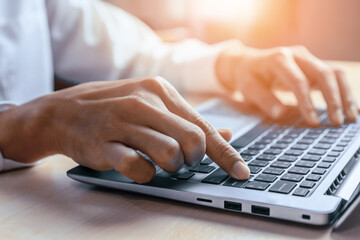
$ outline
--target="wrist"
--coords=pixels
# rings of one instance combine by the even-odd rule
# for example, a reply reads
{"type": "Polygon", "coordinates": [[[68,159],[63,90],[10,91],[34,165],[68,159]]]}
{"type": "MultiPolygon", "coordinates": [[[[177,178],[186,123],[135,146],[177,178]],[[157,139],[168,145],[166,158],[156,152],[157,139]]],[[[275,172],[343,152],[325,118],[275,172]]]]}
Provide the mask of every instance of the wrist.
{"type": "Polygon", "coordinates": [[[235,70],[238,65],[239,58],[241,58],[241,56],[246,49],[246,46],[244,45],[239,41],[232,41],[224,50],[219,56],[216,62],[215,69],[217,77],[220,83],[229,90],[231,91],[235,91],[236,89],[235,78],[235,73],[234,75],[235,70]]]}
{"type": "Polygon", "coordinates": [[[4,157],[25,163],[30,163],[49,155],[57,153],[53,139],[47,139],[46,137],[49,131],[49,107],[47,103],[40,98],[26,104],[12,107],[0,115],[0,148],[4,157]]]}

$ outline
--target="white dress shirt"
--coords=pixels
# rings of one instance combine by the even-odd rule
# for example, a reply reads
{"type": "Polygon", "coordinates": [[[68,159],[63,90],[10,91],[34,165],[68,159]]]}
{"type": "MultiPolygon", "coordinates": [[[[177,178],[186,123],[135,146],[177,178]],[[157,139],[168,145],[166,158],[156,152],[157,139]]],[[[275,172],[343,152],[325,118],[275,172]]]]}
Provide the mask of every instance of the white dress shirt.
{"type": "MultiPolygon", "coordinates": [[[[53,76],[55,75],[72,83],[81,83],[91,81],[124,79],[125,78],[158,75],[163,76],[181,92],[187,92],[191,91],[202,92],[221,91],[222,87],[217,81],[214,68],[215,62],[224,44],[208,45],[196,40],[188,40],[180,43],[172,44],[163,43],[151,29],[135,17],[107,3],[97,0],[1,0],[0,5],[0,104],[12,103],[17,105],[22,104],[43,95],[51,93],[53,89],[53,76]]],[[[11,168],[8,161],[4,162],[0,154],[0,170],[11,168]]]]}

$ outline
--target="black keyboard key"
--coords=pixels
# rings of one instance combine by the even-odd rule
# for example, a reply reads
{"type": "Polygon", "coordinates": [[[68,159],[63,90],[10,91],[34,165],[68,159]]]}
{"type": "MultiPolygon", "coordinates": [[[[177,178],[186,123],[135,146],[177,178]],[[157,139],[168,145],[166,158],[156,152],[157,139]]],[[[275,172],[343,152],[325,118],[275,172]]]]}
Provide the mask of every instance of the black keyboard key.
{"type": "Polygon", "coordinates": [[[178,175],[176,178],[180,180],[187,180],[191,178],[191,177],[195,175],[195,173],[191,172],[185,172],[183,173],[178,175]]]}
{"type": "Polygon", "coordinates": [[[291,149],[300,150],[306,150],[309,146],[305,144],[296,144],[292,146],[291,149]]]}
{"type": "Polygon", "coordinates": [[[335,146],[340,147],[347,147],[348,143],[346,142],[340,142],[335,146]]]}
{"type": "Polygon", "coordinates": [[[237,139],[233,142],[230,144],[233,146],[242,148],[246,146],[250,143],[256,138],[264,132],[270,127],[262,124],[258,124],[253,128],[239,138],[237,139]]]}
{"type": "Polygon", "coordinates": [[[340,134],[335,134],[329,133],[325,135],[324,138],[330,138],[337,139],[342,135],[340,134]]]}
{"type": "Polygon", "coordinates": [[[255,174],[259,173],[262,169],[263,168],[249,165],[248,168],[249,166],[250,172],[251,174],[255,174]]]}
{"type": "Polygon", "coordinates": [[[313,188],[314,187],[316,183],[312,181],[310,181],[304,180],[300,185],[300,187],[305,188],[313,188]]]}
{"type": "Polygon", "coordinates": [[[252,156],[244,155],[245,156],[241,156],[244,161],[247,162],[253,159],[253,157],[252,156]]]}
{"type": "Polygon", "coordinates": [[[336,152],[340,152],[344,151],[344,148],[343,147],[335,147],[331,150],[336,152]]]}
{"type": "Polygon", "coordinates": [[[262,155],[257,156],[256,159],[258,160],[271,161],[275,159],[277,157],[273,155],[260,154],[262,155]]]}
{"type": "Polygon", "coordinates": [[[296,156],[284,155],[282,157],[281,155],[278,159],[278,161],[293,162],[297,160],[297,157],[296,156]]]}
{"type": "Polygon", "coordinates": [[[308,134],[303,137],[305,139],[310,139],[314,140],[318,138],[318,135],[314,135],[308,134]]]}
{"type": "Polygon", "coordinates": [[[265,154],[274,155],[278,155],[283,151],[280,149],[270,149],[272,148],[268,149],[264,152],[265,154]]]}
{"type": "Polygon", "coordinates": [[[331,139],[333,138],[327,139],[329,138],[324,138],[320,140],[319,143],[328,144],[332,144],[336,142],[336,139],[331,139]]]}
{"type": "Polygon", "coordinates": [[[243,151],[239,154],[242,155],[246,155],[253,156],[258,154],[260,152],[256,150],[246,150],[244,151],[243,151]]]}
{"type": "Polygon", "coordinates": [[[291,173],[304,175],[308,174],[310,170],[309,168],[299,167],[293,167],[289,169],[288,173],[291,173]]]}
{"type": "Polygon", "coordinates": [[[308,154],[316,155],[320,155],[320,156],[325,154],[327,152],[325,150],[315,149],[310,149],[308,152],[308,154]]]}
{"type": "Polygon", "coordinates": [[[272,139],[261,139],[261,140],[255,143],[256,144],[262,144],[267,145],[273,141],[272,139]]]}
{"type": "Polygon", "coordinates": [[[316,174],[321,175],[325,174],[326,170],[324,169],[319,168],[315,168],[312,172],[312,174],[316,174]]]}
{"type": "Polygon", "coordinates": [[[294,182],[300,182],[303,178],[303,176],[298,174],[295,174],[288,173],[284,174],[281,178],[281,180],[289,181],[294,182]]]}
{"type": "Polygon", "coordinates": [[[285,143],[280,144],[282,143],[275,143],[277,144],[273,144],[271,147],[271,148],[278,149],[284,149],[288,147],[288,144],[283,144],[285,143]]]}
{"type": "Polygon", "coordinates": [[[206,158],[199,163],[202,165],[208,165],[214,162],[209,158],[206,158]]]}
{"type": "Polygon", "coordinates": [[[331,144],[321,143],[319,143],[315,145],[314,148],[319,149],[327,150],[327,149],[331,148],[331,144]]]}
{"type": "Polygon", "coordinates": [[[348,137],[344,137],[340,140],[343,142],[349,142],[353,139],[348,137]]]}
{"type": "Polygon", "coordinates": [[[255,144],[251,146],[247,149],[254,150],[261,150],[267,147],[267,145],[263,144],[255,144]]]}
{"type": "Polygon", "coordinates": [[[215,169],[215,167],[213,166],[201,165],[197,165],[192,167],[191,168],[190,166],[189,171],[203,173],[209,173],[215,169]]]}
{"type": "Polygon", "coordinates": [[[310,191],[310,190],[303,188],[298,188],[294,191],[293,195],[296,196],[305,197],[310,191]]]}
{"type": "MultiPolygon", "coordinates": [[[[246,182],[248,182],[248,180],[238,180],[231,177],[222,185],[224,186],[228,186],[240,188],[243,187],[246,182]]],[[[251,177],[250,175],[249,180],[251,177]]]]}
{"type": "Polygon", "coordinates": [[[270,185],[269,183],[260,182],[256,181],[251,181],[247,183],[246,183],[244,187],[244,188],[256,190],[260,190],[262,191],[267,189],[270,185]]]}
{"type": "Polygon", "coordinates": [[[277,140],[277,144],[289,144],[295,141],[294,140],[293,138],[284,138],[280,139],[278,142],[277,140]]]}
{"type": "Polygon", "coordinates": [[[202,180],[203,183],[218,184],[219,184],[225,180],[228,176],[228,175],[223,169],[219,168],[218,169],[206,177],[202,180]]]}
{"type": "Polygon", "coordinates": [[[324,156],[323,162],[327,162],[332,163],[337,159],[333,157],[330,157],[326,156],[325,158],[324,156]]]}
{"type": "Polygon", "coordinates": [[[277,176],[282,174],[285,170],[277,168],[267,167],[269,168],[267,168],[262,172],[268,174],[277,175],[277,176]]]}
{"type": "Polygon", "coordinates": [[[277,179],[277,177],[273,175],[263,174],[261,174],[257,176],[254,180],[259,181],[272,183],[273,182],[277,179]]]}
{"type": "Polygon", "coordinates": [[[320,180],[321,176],[320,175],[310,174],[306,177],[306,180],[312,181],[316,181],[315,182],[320,180]]]}
{"type": "Polygon", "coordinates": [[[286,194],[290,193],[296,186],[296,183],[285,181],[278,181],[268,190],[271,192],[281,193],[286,194]]]}
{"type": "Polygon", "coordinates": [[[276,161],[272,163],[271,166],[272,167],[277,168],[281,168],[285,169],[289,167],[291,164],[291,163],[280,161],[276,161]]]}
{"type": "Polygon", "coordinates": [[[312,135],[321,135],[321,133],[325,130],[321,129],[310,129],[307,134],[312,135]]]}
{"type": "Polygon", "coordinates": [[[345,131],[342,129],[332,129],[328,131],[330,132],[328,133],[339,133],[341,134],[345,131]]]}
{"type": "Polygon", "coordinates": [[[303,151],[297,150],[289,150],[285,152],[285,155],[299,156],[303,154],[303,151]]]}
{"type": "Polygon", "coordinates": [[[269,132],[268,134],[263,137],[263,138],[268,139],[274,139],[278,137],[280,135],[269,132]]]}
{"type": "Polygon", "coordinates": [[[295,166],[300,167],[310,168],[314,167],[316,163],[309,161],[305,161],[302,160],[298,161],[295,165],[295,166]]]}
{"type": "Polygon", "coordinates": [[[286,138],[293,139],[297,138],[300,134],[294,133],[290,133],[285,136],[283,137],[286,138]]]}
{"type": "Polygon", "coordinates": [[[323,168],[327,169],[330,168],[331,164],[331,163],[324,162],[320,162],[317,166],[319,168],[323,168]]]}
{"type": "Polygon", "coordinates": [[[333,157],[337,157],[341,154],[338,152],[331,152],[326,156],[333,157]]]}
{"type": "Polygon", "coordinates": [[[300,140],[296,143],[301,144],[305,144],[309,145],[313,143],[315,141],[312,139],[302,139],[300,140]]]}
{"type": "Polygon", "coordinates": [[[312,155],[306,155],[301,158],[302,160],[311,161],[318,161],[322,158],[320,156],[312,155]]]}
{"type": "Polygon", "coordinates": [[[248,165],[251,166],[264,167],[268,165],[270,163],[266,161],[256,160],[251,161],[248,165]]]}

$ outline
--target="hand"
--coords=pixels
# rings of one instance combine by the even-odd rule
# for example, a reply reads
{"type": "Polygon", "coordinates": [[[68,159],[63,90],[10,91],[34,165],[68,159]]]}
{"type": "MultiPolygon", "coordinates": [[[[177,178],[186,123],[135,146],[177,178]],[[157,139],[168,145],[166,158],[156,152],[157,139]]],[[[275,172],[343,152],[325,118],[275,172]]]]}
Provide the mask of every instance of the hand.
{"type": "Polygon", "coordinates": [[[276,85],[280,85],[293,92],[297,100],[299,109],[306,122],[312,126],[317,126],[319,122],[316,111],[310,97],[310,92],[312,88],[319,88],[328,106],[328,114],[330,121],[336,125],[341,125],[344,120],[343,112],[348,121],[355,121],[358,114],[358,110],[343,72],[337,68],[333,68],[311,54],[306,48],[301,46],[289,47],[284,47],[262,50],[242,46],[239,42],[235,42],[232,46],[225,50],[219,58],[216,65],[216,70],[219,80],[228,88],[232,90],[238,90],[244,95],[245,99],[252,103],[270,117],[276,120],[280,118],[284,115],[285,109],[283,105],[275,96],[272,92],[272,88],[276,85]]]}
{"type": "Polygon", "coordinates": [[[98,170],[105,170],[113,168],[128,177],[140,183],[149,181],[155,173],[154,165],[143,158],[136,150],[140,151],[146,154],[158,165],[166,171],[172,172],[178,170],[182,164],[193,165],[202,159],[205,152],[220,166],[233,177],[239,179],[246,179],[249,175],[249,169],[239,155],[224,139],[230,140],[231,136],[230,130],[217,130],[200,116],[179,94],[167,81],[159,77],[152,78],[133,79],[110,82],[98,82],[83,84],[45,96],[23,105],[11,109],[3,113],[0,118],[0,147],[5,157],[23,162],[31,162],[51,154],[60,153],[70,157],[80,164],[98,170]]]}

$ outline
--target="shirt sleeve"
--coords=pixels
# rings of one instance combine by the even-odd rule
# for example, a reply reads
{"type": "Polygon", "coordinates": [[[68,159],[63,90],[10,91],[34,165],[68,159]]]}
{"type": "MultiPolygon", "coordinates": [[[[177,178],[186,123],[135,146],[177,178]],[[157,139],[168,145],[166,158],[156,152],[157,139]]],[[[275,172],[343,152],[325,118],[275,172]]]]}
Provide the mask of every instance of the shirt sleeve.
{"type": "Polygon", "coordinates": [[[163,43],[159,37],[147,26],[135,17],[112,5],[98,0],[47,0],[47,9],[51,38],[55,73],[59,78],[78,83],[100,80],[114,80],[126,78],[159,75],[165,78],[181,92],[226,92],[225,88],[218,81],[215,72],[215,63],[226,43],[214,45],[209,45],[194,39],[187,40],[183,42],[172,44],[163,43]]]}

